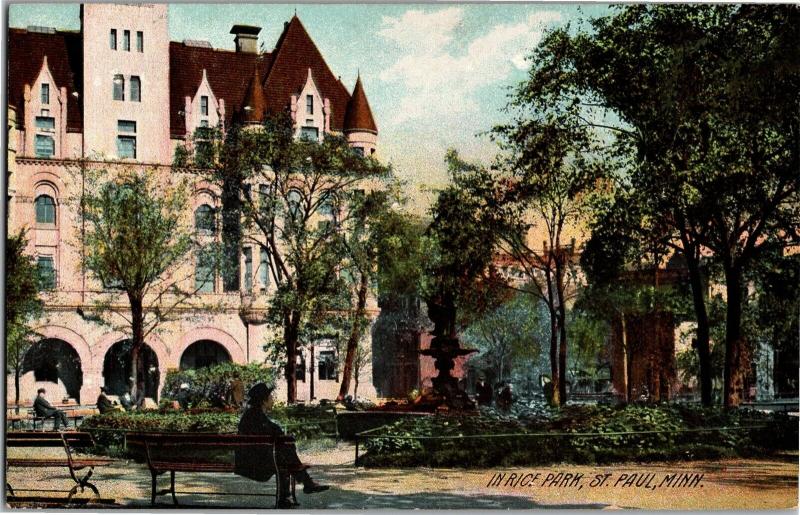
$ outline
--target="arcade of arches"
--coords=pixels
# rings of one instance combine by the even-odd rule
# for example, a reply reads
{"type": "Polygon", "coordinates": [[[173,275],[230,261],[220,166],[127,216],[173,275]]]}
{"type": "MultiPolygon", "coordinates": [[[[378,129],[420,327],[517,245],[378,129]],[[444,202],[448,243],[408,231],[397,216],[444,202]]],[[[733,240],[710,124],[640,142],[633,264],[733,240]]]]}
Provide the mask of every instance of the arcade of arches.
{"type": "MultiPolygon", "coordinates": [[[[130,340],[118,340],[102,351],[106,345],[98,345],[94,348],[71,344],[63,339],[47,337],[32,345],[26,353],[22,365],[20,385],[20,402],[29,402],[35,397],[37,388],[44,387],[51,402],[60,402],[69,398],[84,403],[92,403],[99,392],[99,386],[105,385],[111,395],[121,395],[130,390],[131,372],[130,340]],[[99,349],[99,353],[91,352],[99,349]]],[[[164,355],[164,349],[158,349],[146,344],[140,355],[145,373],[144,389],[146,397],[158,400],[166,371],[178,367],[182,370],[200,368],[233,361],[234,354],[222,343],[208,339],[199,339],[186,346],[179,356],[164,355]]],[[[7,378],[7,399],[14,399],[14,377],[11,373],[7,378]]]]}

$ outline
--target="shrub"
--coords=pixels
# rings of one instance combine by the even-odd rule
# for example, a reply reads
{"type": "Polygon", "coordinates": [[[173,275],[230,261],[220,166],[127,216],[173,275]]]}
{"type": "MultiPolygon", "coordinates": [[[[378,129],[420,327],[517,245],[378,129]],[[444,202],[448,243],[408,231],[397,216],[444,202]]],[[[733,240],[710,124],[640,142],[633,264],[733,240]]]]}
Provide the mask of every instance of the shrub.
{"type": "Polygon", "coordinates": [[[777,449],[797,449],[797,421],[787,415],[691,406],[669,405],[616,407],[597,405],[593,406],[568,406],[559,411],[544,409],[521,410],[511,415],[482,408],[480,416],[436,416],[404,418],[386,426],[364,441],[365,454],[361,461],[368,466],[390,466],[397,464],[479,467],[522,465],[542,465],[555,463],[600,464],[630,461],[658,461],[710,459],[766,453],[777,449]],[[488,435],[492,438],[460,438],[456,439],[426,438],[425,437],[488,435]],[[735,429],[731,431],[685,431],[720,427],[735,429]],[[743,429],[750,426],[767,426],[766,429],[743,429]],[[500,436],[507,434],[518,434],[524,436],[500,436]]]}
{"type": "Polygon", "coordinates": [[[254,385],[260,381],[272,385],[276,377],[275,370],[260,363],[253,363],[245,365],[230,363],[223,363],[214,366],[195,369],[168,372],[162,392],[162,398],[169,402],[178,399],[181,384],[188,384],[187,400],[188,408],[230,408],[237,409],[241,406],[234,400],[234,384],[240,382],[245,393],[254,385]]]}

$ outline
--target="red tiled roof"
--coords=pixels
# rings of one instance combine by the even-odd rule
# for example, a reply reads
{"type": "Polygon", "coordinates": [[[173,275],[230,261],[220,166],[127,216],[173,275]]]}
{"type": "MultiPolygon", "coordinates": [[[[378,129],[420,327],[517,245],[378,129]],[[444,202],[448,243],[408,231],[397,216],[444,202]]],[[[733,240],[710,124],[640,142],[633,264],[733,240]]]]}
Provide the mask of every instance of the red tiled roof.
{"type": "Polygon", "coordinates": [[[254,65],[253,74],[245,97],[243,109],[250,108],[242,114],[242,120],[246,123],[250,123],[254,122],[259,123],[264,121],[264,114],[266,110],[266,101],[264,97],[263,80],[263,76],[259,73],[258,68],[254,65]]]}
{"type": "Polygon", "coordinates": [[[289,104],[291,95],[300,93],[306,81],[309,67],[312,71],[312,77],[322,97],[330,99],[332,112],[331,121],[331,129],[343,130],[345,110],[350,97],[349,92],[333,74],[321,54],[298,18],[294,16],[286,26],[273,51],[273,63],[266,80],[265,87],[268,112],[276,113],[281,112],[289,104]]]}
{"type": "MultiPolygon", "coordinates": [[[[185,120],[181,113],[185,107],[185,96],[194,97],[202,79],[203,68],[205,69],[210,86],[217,99],[224,98],[226,115],[225,126],[229,126],[235,113],[241,111],[249,85],[252,79],[258,55],[199,47],[190,47],[178,42],[170,42],[170,127],[172,136],[185,136],[185,120]]],[[[262,54],[258,64],[259,76],[264,77],[272,62],[272,54],[262,54]]]]}
{"type": "Polygon", "coordinates": [[[377,128],[359,75],[351,99],[347,106],[344,122],[344,130],[349,131],[366,130],[377,134],[377,128]]]}
{"type": "MultiPolygon", "coordinates": [[[[18,114],[17,119],[20,126],[24,126],[24,84],[33,85],[41,69],[45,54],[48,59],[48,66],[58,88],[67,87],[67,132],[82,132],[82,110],[81,106],[82,92],[82,35],[77,32],[57,32],[53,34],[30,32],[24,29],[9,28],[8,38],[8,104],[17,108],[18,114]],[[72,92],[79,92],[79,97],[74,96],[72,92]]],[[[57,91],[50,91],[53,96],[57,91]]]]}

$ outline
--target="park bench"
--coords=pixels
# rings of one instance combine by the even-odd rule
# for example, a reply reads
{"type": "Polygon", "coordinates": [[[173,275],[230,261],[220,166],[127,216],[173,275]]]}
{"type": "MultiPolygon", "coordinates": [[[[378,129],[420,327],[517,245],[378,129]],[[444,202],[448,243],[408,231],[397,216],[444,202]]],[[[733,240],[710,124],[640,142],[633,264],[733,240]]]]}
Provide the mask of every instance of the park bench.
{"type": "MultiPolygon", "coordinates": [[[[29,468],[51,468],[66,467],[69,471],[70,476],[76,483],[70,491],[67,499],[68,503],[79,489],[82,493],[87,487],[99,498],[99,492],[95,485],[89,481],[96,467],[111,465],[113,459],[80,457],[75,455],[94,447],[95,443],[90,434],[83,432],[8,432],[6,436],[6,448],[63,448],[66,455],[62,458],[6,458],[6,477],[9,478],[8,469],[12,467],[29,468]],[[79,477],[78,471],[89,469],[83,476],[79,477]]],[[[6,487],[11,495],[15,495],[13,488],[7,480],[6,487]]]]}
{"type": "MultiPolygon", "coordinates": [[[[305,464],[295,467],[289,467],[278,463],[276,449],[283,445],[292,445],[295,439],[290,436],[275,436],[193,433],[127,433],[126,438],[126,445],[129,450],[133,447],[142,450],[151,474],[151,504],[155,504],[156,496],[171,494],[174,505],[178,505],[175,477],[176,472],[220,473],[234,473],[234,463],[230,456],[225,456],[225,461],[213,460],[201,455],[216,451],[226,451],[230,454],[234,450],[267,446],[271,449],[272,463],[265,464],[282,475],[290,475],[290,491],[292,498],[296,503],[295,481],[292,474],[311,467],[305,464]],[[170,472],[170,488],[157,491],[157,476],[170,472]]],[[[276,486],[275,496],[277,508],[281,495],[278,474],[274,474],[276,486]]],[[[273,494],[245,494],[256,495],[273,496],[273,494]]]]}

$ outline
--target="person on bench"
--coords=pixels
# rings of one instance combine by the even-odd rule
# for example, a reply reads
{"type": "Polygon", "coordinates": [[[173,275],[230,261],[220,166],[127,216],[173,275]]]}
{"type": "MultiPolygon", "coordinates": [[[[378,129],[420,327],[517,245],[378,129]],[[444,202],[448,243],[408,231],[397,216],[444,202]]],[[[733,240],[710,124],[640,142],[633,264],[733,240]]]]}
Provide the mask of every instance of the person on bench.
{"type": "MultiPolygon", "coordinates": [[[[270,410],[274,402],[272,394],[274,389],[261,382],[250,388],[248,405],[239,422],[239,434],[250,435],[280,436],[285,434],[282,428],[265,414],[270,410]]],[[[235,473],[257,481],[267,481],[273,476],[271,449],[238,449],[235,455],[235,473]]],[[[277,460],[279,465],[291,467],[302,465],[294,445],[284,445],[277,448],[277,460]]],[[[303,491],[307,494],[311,494],[328,490],[330,486],[317,484],[305,470],[291,473],[295,479],[304,485],[303,491]]],[[[281,483],[281,498],[278,502],[280,508],[284,509],[296,506],[288,497],[289,491],[289,478],[282,475],[278,478],[281,483]]]]}
{"type": "Polygon", "coordinates": [[[36,415],[45,419],[54,418],[54,430],[59,430],[61,422],[67,429],[68,424],[65,412],[55,408],[49,403],[45,397],[46,390],[43,387],[37,390],[37,396],[33,404],[33,408],[36,415]]]}

